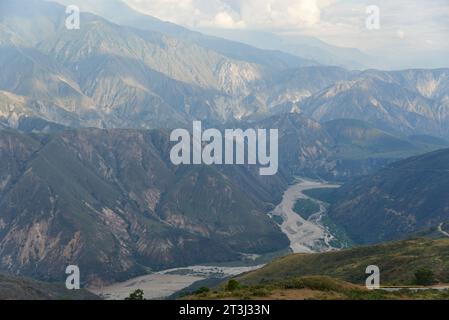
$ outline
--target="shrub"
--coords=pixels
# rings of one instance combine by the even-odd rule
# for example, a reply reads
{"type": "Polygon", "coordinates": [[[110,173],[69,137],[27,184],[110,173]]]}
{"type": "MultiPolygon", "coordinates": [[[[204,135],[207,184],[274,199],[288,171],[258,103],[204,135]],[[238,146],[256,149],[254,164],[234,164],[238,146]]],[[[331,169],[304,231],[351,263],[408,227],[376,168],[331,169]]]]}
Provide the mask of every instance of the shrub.
{"type": "Polygon", "coordinates": [[[226,290],[229,291],[234,291],[238,289],[239,289],[240,285],[240,283],[236,280],[232,279],[230,280],[229,280],[226,286],[226,290]]]}
{"type": "Polygon", "coordinates": [[[433,271],[429,269],[423,268],[418,270],[415,273],[415,282],[417,285],[421,285],[426,286],[431,285],[435,283],[435,277],[433,271]]]}
{"type": "Polygon", "coordinates": [[[125,298],[125,300],[145,300],[144,295],[144,294],[143,290],[139,289],[136,290],[130,294],[128,298],[125,298]]]}

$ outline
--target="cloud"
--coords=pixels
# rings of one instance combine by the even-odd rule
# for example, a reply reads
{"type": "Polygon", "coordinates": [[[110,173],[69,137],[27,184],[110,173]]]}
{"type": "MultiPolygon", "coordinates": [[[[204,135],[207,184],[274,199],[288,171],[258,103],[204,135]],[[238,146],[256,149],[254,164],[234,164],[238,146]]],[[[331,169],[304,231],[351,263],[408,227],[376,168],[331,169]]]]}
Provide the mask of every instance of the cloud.
{"type": "Polygon", "coordinates": [[[397,37],[400,39],[404,39],[405,37],[405,32],[402,30],[397,30],[397,37]]]}
{"type": "MultiPolygon", "coordinates": [[[[246,27],[246,26],[245,22],[241,20],[237,21],[227,12],[223,11],[218,13],[217,14],[214,19],[212,24],[210,24],[211,26],[216,27],[228,29],[242,28],[246,27]]],[[[207,22],[203,21],[202,25],[207,27],[207,22]]]]}
{"type": "Polygon", "coordinates": [[[132,7],[161,19],[191,27],[196,27],[237,28],[283,30],[287,30],[311,27],[319,23],[321,19],[321,10],[335,1],[331,0],[181,0],[177,1],[173,0],[124,0],[132,7]]]}
{"type": "Polygon", "coordinates": [[[449,51],[449,0],[305,0],[124,0],[134,8],[161,19],[183,25],[204,32],[213,28],[224,29],[239,29],[267,31],[283,35],[303,35],[315,37],[337,46],[358,48],[376,55],[386,55],[399,57],[414,55],[417,48],[435,51],[449,51]],[[366,7],[374,4],[380,7],[380,30],[367,30],[366,25],[367,14],[366,7]]]}

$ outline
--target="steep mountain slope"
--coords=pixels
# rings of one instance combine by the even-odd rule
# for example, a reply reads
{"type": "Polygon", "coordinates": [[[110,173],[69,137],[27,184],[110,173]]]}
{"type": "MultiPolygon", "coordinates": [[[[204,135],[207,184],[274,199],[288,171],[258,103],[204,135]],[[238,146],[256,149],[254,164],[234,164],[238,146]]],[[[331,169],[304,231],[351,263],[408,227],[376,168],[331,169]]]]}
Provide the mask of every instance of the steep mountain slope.
{"type": "Polygon", "coordinates": [[[258,100],[267,105],[271,112],[276,113],[298,111],[306,99],[311,97],[315,94],[333,85],[337,82],[349,80],[357,73],[336,67],[318,66],[311,66],[313,67],[292,68],[279,72],[265,78],[263,82],[256,84],[253,90],[252,95],[258,100]]]}
{"type": "MultiPolygon", "coordinates": [[[[105,131],[93,130],[71,131],[51,136],[30,136],[4,130],[0,136],[1,163],[0,172],[0,266],[2,270],[49,280],[61,280],[65,266],[77,263],[85,275],[84,281],[93,284],[120,280],[145,272],[146,268],[159,268],[238,259],[241,253],[261,253],[283,249],[288,245],[288,241],[276,225],[266,214],[264,202],[275,201],[276,194],[261,200],[258,193],[269,195],[273,186],[262,184],[254,194],[243,197],[243,191],[253,178],[245,170],[233,173],[239,180],[227,175],[218,168],[173,167],[168,159],[169,149],[168,134],[163,132],[105,131]]],[[[286,183],[279,179],[277,188],[281,191],[286,183]]]]}
{"type": "Polygon", "coordinates": [[[263,49],[278,50],[297,56],[319,62],[319,64],[343,67],[352,70],[356,69],[379,68],[383,68],[382,62],[354,48],[347,48],[334,46],[322,41],[317,38],[294,34],[276,34],[265,31],[243,30],[222,29],[200,28],[200,30],[207,34],[211,34],[219,37],[240,42],[263,49]]]}
{"type": "Polygon", "coordinates": [[[6,274],[0,274],[0,300],[99,300],[100,298],[93,294],[85,290],[79,290],[71,291],[67,290],[63,284],[55,284],[47,283],[25,278],[19,278],[19,277],[6,274]]]}
{"type": "Polygon", "coordinates": [[[328,171],[327,162],[333,152],[334,142],[332,138],[320,124],[300,114],[291,113],[271,117],[255,123],[256,127],[263,128],[279,128],[279,168],[286,176],[324,174],[328,171]]]}
{"type": "Polygon", "coordinates": [[[74,33],[69,30],[56,34],[53,39],[49,39],[39,48],[45,52],[56,57],[58,61],[70,66],[90,58],[93,55],[112,55],[140,61],[152,69],[164,74],[173,79],[206,88],[225,89],[222,80],[239,81],[243,84],[259,79],[262,71],[260,66],[241,61],[233,60],[214,52],[188,42],[170,37],[154,32],[144,32],[115,25],[97,17],[86,14],[83,17],[83,28],[74,33]],[[226,73],[233,70],[233,74],[226,73]]]}
{"type": "Polygon", "coordinates": [[[319,121],[326,121],[344,118],[359,119],[370,123],[379,128],[392,132],[398,132],[408,134],[428,134],[446,137],[448,136],[447,124],[448,120],[447,101],[448,69],[440,70],[413,70],[392,72],[367,71],[357,75],[348,81],[342,81],[319,92],[303,103],[302,109],[305,114],[319,121]]]}
{"type": "Polygon", "coordinates": [[[211,36],[190,30],[172,23],[162,21],[154,17],[146,15],[132,9],[121,0],[98,0],[94,2],[87,0],[57,0],[57,2],[67,5],[78,5],[82,11],[90,12],[103,17],[117,24],[143,30],[151,31],[155,31],[175,38],[194,43],[200,46],[211,50],[233,59],[262,65],[272,70],[301,67],[306,66],[317,65],[312,58],[309,60],[275,50],[261,50],[256,47],[237,42],[211,36]]]}
{"type": "Polygon", "coordinates": [[[360,120],[346,119],[340,119],[324,123],[323,126],[326,130],[333,138],[337,145],[338,150],[336,151],[337,155],[346,159],[353,159],[369,157],[375,157],[389,159],[396,159],[409,157],[413,155],[421,154],[449,146],[449,142],[440,138],[429,136],[413,136],[407,137],[400,135],[394,135],[376,128],[369,124],[360,120]]]}
{"type": "MultiPolygon", "coordinates": [[[[44,105],[54,105],[72,113],[81,126],[133,128],[152,128],[184,126],[192,117],[222,122],[231,119],[247,117],[252,114],[267,113],[266,106],[246,98],[251,93],[253,84],[263,79],[266,75],[290,65],[283,62],[268,64],[276,60],[272,57],[255,62],[253,56],[260,57],[270,53],[255,49],[239,58],[215,50],[180,35],[176,37],[162,33],[120,26],[88,13],[81,16],[83,27],[79,30],[66,30],[64,26],[65,7],[41,0],[21,1],[12,4],[7,1],[0,2],[1,12],[0,18],[1,34],[5,42],[1,47],[0,62],[5,71],[0,82],[0,89],[38,101],[44,105]],[[32,29],[27,27],[31,22],[37,25],[32,29]],[[12,35],[18,39],[10,44],[12,35]],[[24,12],[20,10],[21,6],[28,7],[24,12]]],[[[55,110],[44,110],[40,115],[44,120],[73,125],[54,115],[55,110]]],[[[235,53],[238,49],[227,52],[235,53]]]]}
{"type": "MultiPolygon", "coordinates": [[[[62,67],[52,58],[32,48],[23,48],[13,45],[0,47],[0,67],[2,71],[0,78],[0,100],[1,118],[15,128],[23,117],[37,117],[67,125],[80,126],[81,115],[96,111],[91,108],[95,107],[93,100],[83,94],[80,87],[73,79],[73,75],[66,69],[62,67]]],[[[90,123],[86,120],[86,126],[90,123]]]]}
{"type": "Polygon", "coordinates": [[[336,194],[337,201],[331,207],[330,216],[347,230],[349,237],[360,243],[372,243],[401,238],[410,233],[440,224],[449,220],[449,206],[447,192],[449,185],[449,151],[445,149],[395,163],[373,175],[356,180],[343,186],[336,194]]]}
{"type": "Polygon", "coordinates": [[[335,181],[345,181],[351,178],[372,173],[391,163],[405,158],[448,147],[449,142],[432,136],[412,137],[408,138],[400,135],[394,135],[376,128],[363,121],[348,119],[343,119],[327,122],[321,124],[301,114],[293,113],[276,115],[257,122],[245,124],[250,127],[269,128],[279,128],[279,171],[288,177],[295,176],[305,176],[322,178],[335,181]]]}
{"type": "MultiPolygon", "coordinates": [[[[329,134],[321,125],[298,114],[289,114],[270,118],[250,126],[280,129],[280,171],[275,177],[260,177],[257,167],[241,166],[188,166],[174,167],[169,160],[169,131],[101,130],[93,129],[61,132],[62,128],[57,128],[52,135],[34,134],[28,135],[5,129],[0,136],[0,269],[47,280],[62,280],[65,265],[78,263],[85,275],[84,281],[91,284],[99,284],[123,279],[143,273],[148,269],[239,259],[241,253],[267,253],[288,247],[288,241],[273,221],[266,215],[279,200],[294,175],[323,176],[339,176],[333,159],[336,133],[329,134]]],[[[373,149],[367,139],[367,151],[373,149]]]]}
{"type": "Polygon", "coordinates": [[[77,106],[92,105],[91,101],[83,95],[77,83],[72,80],[72,75],[66,70],[60,67],[49,57],[34,49],[22,48],[13,46],[9,47],[2,46],[0,49],[0,66],[2,70],[0,81],[0,89],[12,92],[19,95],[26,96],[32,99],[51,100],[56,104],[69,111],[74,111],[77,106]]]}
{"type": "MultiPolygon", "coordinates": [[[[44,122],[52,122],[64,125],[76,127],[82,126],[82,120],[75,114],[66,110],[50,101],[40,100],[35,100],[6,91],[0,90],[0,123],[11,128],[20,128],[22,123],[26,122],[32,118],[44,122]]],[[[90,121],[83,122],[86,126],[90,121]]]]}

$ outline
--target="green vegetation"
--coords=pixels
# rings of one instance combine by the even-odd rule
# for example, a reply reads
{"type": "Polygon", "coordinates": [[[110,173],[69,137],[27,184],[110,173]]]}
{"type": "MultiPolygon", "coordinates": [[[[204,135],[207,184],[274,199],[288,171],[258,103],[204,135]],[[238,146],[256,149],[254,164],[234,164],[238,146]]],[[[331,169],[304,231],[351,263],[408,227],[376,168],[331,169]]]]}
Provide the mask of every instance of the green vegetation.
{"type": "Polygon", "coordinates": [[[233,290],[229,290],[226,286],[211,292],[195,294],[191,296],[183,297],[184,299],[197,300],[230,299],[237,299],[246,300],[266,298],[268,299],[291,300],[414,300],[449,300],[449,290],[441,291],[436,290],[416,291],[407,290],[405,289],[393,292],[389,292],[384,290],[367,290],[366,288],[333,278],[324,276],[310,276],[306,277],[295,277],[289,278],[268,284],[264,284],[249,286],[241,286],[233,290]]]}
{"type": "Polygon", "coordinates": [[[333,221],[340,225],[344,225],[349,237],[359,244],[369,244],[402,239],[418,232],[425,227],[437,226],[449,220],[449,198],[446,193],[449,188],[449,149],[445,149],[407,159],[390,165],[372,175],[353,180],[336,190],[336,198],[328,212],[333,221]]]}
{"type": "MultiPolygon", "coordinates": [[[[2,131],[0,139],[0,210],[2,217],[12,217],[9,226],[14,226],[17,233],[26,232],[35,225],[37,218],[42,228],[39,232],[43,242],[52,244],[47,251],[38,253],[36,260],[28,258],[21,262],[21,256],[27,257],[33,252],[20,245],[20,239],[13,238],[2,254],[14,260],[0,260],[0,269],[8,269],[13,264],[12,272],[44,279],[59,280],[66,259],[61,253],[70,241],[83,242],[83,250],[74,250],[74,257],[85,274],[84,281],[118,282],[147,273],[148,268],[155,270],[200,263],[217,263],[241,260],[241,253],[260,254],[272,253],[288,248],[289,241],[272,219],[268,218],[266,207],[270,200],[263,194],[271,194],[272,183],[257,182],[247,170],[214,166],[173,168],[165,152],[169,142],[169,133],[162,130],[151,131],[82,129],[52,134],[28,135],[13,131],[2,131]],[[180,219],[207,232],[207,236],[163,222],[180,219]],[[163,251],[164,243],[174,243],[163,251]],[[130,229],[131,220],[138,228],[130,229]],[[119,250],[122,245],[130,250],[119,250]],[[111,258],[106,263],[103,256],[111,258]]],[[[6,236],[10,230],[6,228],[0,237],[6,236]]],[[[283,183],[279,181],[276,188],[282,189],[283,183]]]]}
{"type": "Polygon", "coordinates": [[[293,210],[304,219],[307,220],[314,214],[318,212],[319,212],[320,208],[319,204],[312,200],[308,199],[298,199],[295,204],[293,210]]]}
{"type": "Polygon", "coordinates": [[[375,158],[392,159],[390,160],[405,158],[435,150],[448,145],[444,140],[431,137],[426,137],[415,139],[414,137],[408,138],[397,136],[382,130],[374,127],[366,122],[353,119],[337,119],[324,124],[326,129],[334,138],[337,144],[337,148],[336,157],[342,159],[357,160],[375,158]]]}
{"type": "Polygon", "coordinates": [[[68,290],[63,283],[48,283],[26,278],[0,273],[0,300],[100,300],[100,297],[84,289],[78,290],[68,290]]]}
{"type": "Polygon", "coordinates": [[[431,285],[435,283],[435,276],[432,270],[425,268],[421,268],[415,272],[415,283],[418,285],[427,286],[431,285]]]}
{"type": "Polygon", "coordinates": [[[428,299],[449,300],[449,290],[437,290],[429,288],[425,290],[398,289],[397,291],[377,290],[369,290],[365,289],[366,267],[370,265],[378,265],[381,272],[381,286],[400,286],[404,287],[420,285],[425,286],[437,283],[444,284],[449,283],[449,239],[430,240],[422,239],[415,239],[366,247],[362,247],[334,252],[311,254],[294,254],[280,258],[260,269],[237,277],[220,286],[215,290],[184,297],[186,299],[256,299],[264,298],[273,299],[289,299],[294,300],[303,299],[324,300],[328,299],[361,300],[383,300],[428,299]]]}
{"type": "Polygon", "coordinates": [[[237,281],[233,279],[232,279],[230,280],[229,280],[226,286],[226,290],[229,291],[233,291],[237,290],[240,286],[240,283],[237,281]]]}
{"type": "Polygon", "coordinates": [[[326,203],[331,204],[335,201],[335,194],[337,189],[333,188],[316,188],[318,189],[314,189],[304,190],[303,193],[308,196],[326,203]]]}
{"type": "Polygon", "coordinates": [[[246,274],[236,278],[242,285],[256,285],[277,282],[294,277],[315,276],[327,276],[360,285],[364,285],[366,278],[366,267],[370,265],[378,265],[381,271],[382,285],[415,285],[415,272],[425,267],[434,273],[436,281],[440,283],[449,283],[449,239],[430,240],[422,239],[410,240],[364,247],[359,247],[340,251],[314,254],[294,254],[277,259],[263,268],[246,274]]]}
{"type": "Polygon", "coordinates": [[[328,230],[335,238],[329,243],[335,248],[347,248],[352,247],[354,246],[354,242],[348,237],[344,229],[338,225],[334,223],[330,217],[326,214],[322,214],[321,221],[323,224],[328,230]]]}
{"type": "Polygon", "coordinates": [[[277,215],[273,215],[272,218],[278,225],[282,225],[284,221],[284,220],[281,216],[277,215]]]}
{"type": "Polygon", "coordinates": [[[145,300],[144,294],[143,290],[139,289],[137,289],[129,295],[130,296],[124,299],[126,300],[145,300]]]}

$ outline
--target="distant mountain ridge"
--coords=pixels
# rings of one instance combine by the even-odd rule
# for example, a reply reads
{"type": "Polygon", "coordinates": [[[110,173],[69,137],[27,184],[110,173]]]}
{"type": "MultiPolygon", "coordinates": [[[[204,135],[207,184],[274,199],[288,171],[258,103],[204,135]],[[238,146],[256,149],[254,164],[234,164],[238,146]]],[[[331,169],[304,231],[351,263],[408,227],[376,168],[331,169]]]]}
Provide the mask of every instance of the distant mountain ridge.
{"type": "Polygon", "coordinates": [[[298,112],[322,123],[332,120],[351,118],[361,120],[390,133],[407,135],[429,135],[447,138],[449,117],[448,70],[411,70],[388,72],[372,70],[362,71],[349,71],[342,68],[325,66],[277,51],[263,50],[239,43],[203,35],[135,12],[120,2],[110,3],[123,11],[123,21],[104,11],[106,2],[96,3],[97,11],[120,25],[89,13],[83,13],[81,30],[66,30],[64,26],[65,12],[62,5],[38,0],[9,2],[2,0],[0,4],[0,65],[3,71],[0,77],[0,122],[17,129],[27,116],[71,127],[126,128],[144,129],[186,127],[194,118],[218,125],[234,121],[259,120],[273,115],[291,112],[298,112]]]}
{"type": "Polygon", "coordinates": [[[304,103],[303,109],[306,114],[319,121],[327,121],[342,118],[352,118],[366,121],[384,130],[415,134],[423,133],[446,137],[448,136],[449,110],[448,104],[449,94],[448,88],[449,82],[449,70],[445,69],[437,70],[410,70],[390,72],[385,72],[370,70],[361,73],[349,81],[338,82],[313,96],[304,103]]]}

